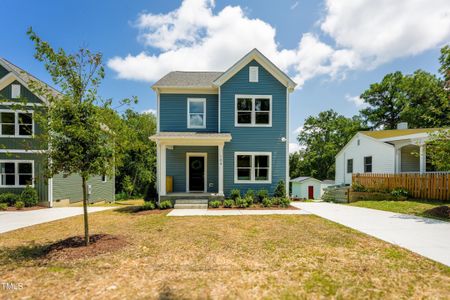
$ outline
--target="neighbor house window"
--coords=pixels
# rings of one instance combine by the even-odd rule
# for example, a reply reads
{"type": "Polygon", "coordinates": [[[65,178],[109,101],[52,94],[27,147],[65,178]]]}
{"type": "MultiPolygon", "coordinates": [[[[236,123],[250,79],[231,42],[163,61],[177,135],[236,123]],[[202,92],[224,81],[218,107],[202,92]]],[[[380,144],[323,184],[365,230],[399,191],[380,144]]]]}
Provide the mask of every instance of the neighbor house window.
{"type": "Polygon", "coordinates": [[[250,126],[257,127],[259,126],[264,127],[271,126],[272,118],[272,96],[252,95],[236,95],[235,114],[235,126],[241,127],[250,126]]]}
{"type": "Polygon", "coordinates": [[[372,156],[367,156],[369,157],[364,157],[364,172],[367,173],[371,173],[372,171],[372,156]]]}
{"type": "Polygon", "coordinates": [[[15,84],[11,85],[11,98],[13,99],[17,99],[21,97],[21,86],[18,84],[15,84]]]}
{"type": "Polygon", "coordinates": [[[188,121],[187,119],[188,124],[188,128],[206,128],[206,99],[194,98],[188,98],[188,121]]]}
{"type": "Polygon", "coordinates": [[[257,66],[250,66],[249,69],[249,82],[258,82],[259,78],[258,70],[259,71],[257,66]]]}
{"type": "Polygon", "coordinates": [[[33,183],[34,163],[31,161],[13,161],[5,160],[0,162],[0,187],[25,187],[29,185],[33,187],[33,183]]]}
{"type": "Polygon", "coordinates": [[[348,159],[347,162],[347,173],[353,173],[353,159],[348,159]]]}
{"type": "Polygon", "coordinates": [[[101,178],[102,182],[105,183],[107,182],[107,176],[106,175],[102,175],[101,178]]]}
{"type": "Polygon", "coordinates": [[[271,183],[271,152],[235,152],[235,183],[271,183]]]}
{"type": "Polygon", "coordinates": [[[33,113],[26,112],[6,111],[0,111],[0,136],[20,136],[18,137],[32,136],[34,127],[33,120],[33,113]]]}

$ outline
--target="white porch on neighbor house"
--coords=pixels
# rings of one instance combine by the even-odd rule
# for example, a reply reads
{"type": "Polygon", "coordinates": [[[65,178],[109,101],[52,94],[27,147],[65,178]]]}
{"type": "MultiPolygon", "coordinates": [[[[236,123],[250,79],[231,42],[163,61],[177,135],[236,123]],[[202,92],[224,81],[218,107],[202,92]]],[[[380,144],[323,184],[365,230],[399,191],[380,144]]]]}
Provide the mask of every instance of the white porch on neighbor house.
{"type": "MultiPolygon", "coordinates": [[[[191,132],[159,132],[149,138],[157,143],[157,188],[159,196],[184,196],[192,194],[199,195],[215,195],[224,196],[223,175],[223,149],[225,143],[231,141],[231,135],[227,133],[213,133],[191,132]],[[204,186],[203,190],[190,191],[189,184],[189,168],[188,170],[189,157],[205,157],[204,162],[207,163],[207,153],[200,151],[185,151],[186,163],[186,174],[184,180],[186,183],[186,187],[184,191],[173,191],[169,193],[166,185],[167,177],[168,155],[168,151],[173,151],[174,147],[181,147],[217,147],[217,161],[212,163],[217,164],[217,193],[208,192],[207,175],[208,165],[203,166],[205,174],[203,181],[204,186]]],[[[180,164],[179,168],[183,168],[180,164]]]]}
{"type": "Polygon", "coordinates": [[[416,172],[423,173],[427,172],[426,149],[426,139],[411,139],[403,140],[392,142],[395,148],[395,173],[416,172]]]}

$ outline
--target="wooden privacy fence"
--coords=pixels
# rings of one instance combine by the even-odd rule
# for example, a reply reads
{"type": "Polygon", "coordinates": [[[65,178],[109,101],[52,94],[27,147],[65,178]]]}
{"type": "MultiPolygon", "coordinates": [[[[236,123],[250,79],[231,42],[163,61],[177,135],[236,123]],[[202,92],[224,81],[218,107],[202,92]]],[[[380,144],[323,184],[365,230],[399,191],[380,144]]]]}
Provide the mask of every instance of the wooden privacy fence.
{"type": "Polygon", "coordinates": [[[352,174],[352,183],[358,183],[367,188],[381,191],[386,190],[390,191],[396,188],[403,188],[409,191],[410,195],[414,198],[422,199],[439,200],[447,201],[450,200],[450,173],[426,173],[422,174],[418,173],[381,174],[370,173],[366,173],[362,174],[352,174]]]}

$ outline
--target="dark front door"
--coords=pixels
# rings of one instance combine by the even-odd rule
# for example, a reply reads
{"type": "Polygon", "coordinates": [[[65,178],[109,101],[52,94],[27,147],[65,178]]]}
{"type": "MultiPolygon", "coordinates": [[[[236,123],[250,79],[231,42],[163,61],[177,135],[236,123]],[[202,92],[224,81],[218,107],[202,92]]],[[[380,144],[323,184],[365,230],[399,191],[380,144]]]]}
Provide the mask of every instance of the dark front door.
{"type": "Polygon", "coordinates": [[[308,199],[314,199],[314,187],[312,186],[308,186],[308,199]]]}
{"type": "Polygon", "coordinates": [[[204,176],[205,166],[204,161],[204,157],[198,157],[193,156],[189,157],[189,191],[203,192],[204,190],[204,186],[205,180],[204,176]]]}

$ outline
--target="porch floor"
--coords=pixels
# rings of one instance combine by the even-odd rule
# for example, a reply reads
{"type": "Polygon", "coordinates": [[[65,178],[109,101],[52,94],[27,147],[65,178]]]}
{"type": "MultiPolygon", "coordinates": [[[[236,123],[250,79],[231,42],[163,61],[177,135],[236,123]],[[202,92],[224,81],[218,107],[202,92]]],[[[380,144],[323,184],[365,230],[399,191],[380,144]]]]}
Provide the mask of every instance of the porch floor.
{"type": "Polygon", "coordinates": [[[221,196],[217,193],[191,192],[174,192],[172,193],[167,193],[166,195],[162,196],[161,194],[160,199],[161,200],[169,200],[174,201],[180,199],[198,199],[219,200],[223,200],[225,196],[221,196]]]}

